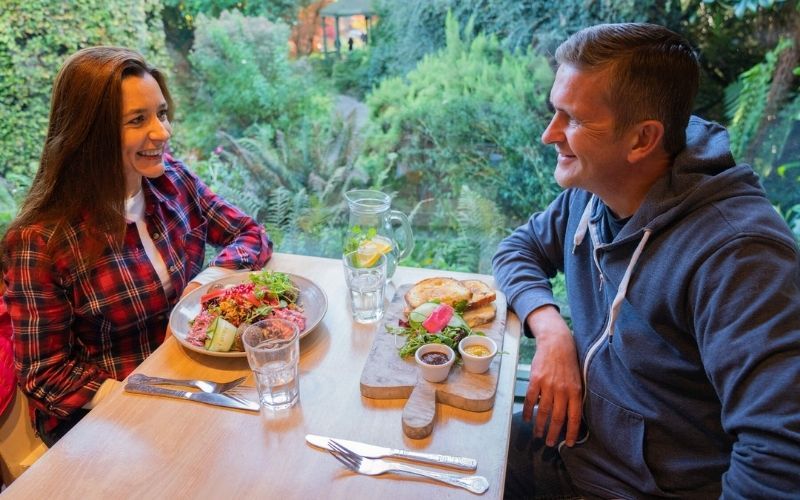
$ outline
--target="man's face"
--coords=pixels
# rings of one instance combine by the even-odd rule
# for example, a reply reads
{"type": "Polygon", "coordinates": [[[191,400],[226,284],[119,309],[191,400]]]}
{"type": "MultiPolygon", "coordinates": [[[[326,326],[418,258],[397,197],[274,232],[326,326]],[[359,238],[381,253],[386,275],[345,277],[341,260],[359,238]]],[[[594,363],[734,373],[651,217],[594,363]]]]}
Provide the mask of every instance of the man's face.
{"type": "Polygon", "coordinates": [[[561,65],[557,71],[550,98],[554,111],[554,116],[542,135],[542,143],[554,145],[558,154],[557,166],[554,175],[557,182],[562,188],[582,188],[603,198],[620,187],[624,176],[631,175],[626,160],[625,138],[618,139],[615,134],[615,117],[607,101],[608,83],[608,71],[584,72],[568,65],[561,65]]]}

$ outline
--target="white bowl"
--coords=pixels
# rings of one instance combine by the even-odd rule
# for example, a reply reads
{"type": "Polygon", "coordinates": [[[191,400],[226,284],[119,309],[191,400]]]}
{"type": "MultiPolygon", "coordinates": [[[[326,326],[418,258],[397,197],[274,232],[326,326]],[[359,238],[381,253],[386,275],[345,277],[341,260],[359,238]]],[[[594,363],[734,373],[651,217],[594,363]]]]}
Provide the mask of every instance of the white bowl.
{"type": "Polygon", "coordinates": [[[453,364],[455,359],[455,353],[449,346],[442,344],[426,344],[416,350],[415,357],[416,361],[422,373],[423,378],[430,382],[441,382],[446,379],[453,364]],[[440,353],[447,356],[447,361],[442,364],[429,364],[422,358],[428,353],[440,353]]]}
{"type": "Polygon", "coordinates": [[[464,364],[464,369],[469,372],[476,373],[485,373],[489,368],[493,359],[497,352],[497,344],[490,338],[485,336],[475,335],[471,335],[462,339],[459,343],[458,348],[464,364]],[[489,353],[483,356],[471,354],[465,350],[471,346],[483,346],[489,353]]]}

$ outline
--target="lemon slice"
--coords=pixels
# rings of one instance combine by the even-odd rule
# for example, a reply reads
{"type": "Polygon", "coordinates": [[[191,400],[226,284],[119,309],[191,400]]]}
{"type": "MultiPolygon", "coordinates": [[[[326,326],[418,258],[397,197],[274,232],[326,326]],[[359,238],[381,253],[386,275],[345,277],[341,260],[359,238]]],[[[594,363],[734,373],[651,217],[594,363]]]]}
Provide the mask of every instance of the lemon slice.
{"type": "Polygon", "coordinates": [[[358,248],[356,257],[358,266],[361,267],[371,267],[378,263],[381,255],[388,253],[392,250],[392,243],[388,238],[377,236],[361,243],[358,248]]]}
{"type": "Polygon", "coordinates": [[[381,254],[386,254],[390,252],[393,248],[393,244],[391,240],[383,236],[374,236],[370,241],[375,247],[377,252],[381,254]]]}

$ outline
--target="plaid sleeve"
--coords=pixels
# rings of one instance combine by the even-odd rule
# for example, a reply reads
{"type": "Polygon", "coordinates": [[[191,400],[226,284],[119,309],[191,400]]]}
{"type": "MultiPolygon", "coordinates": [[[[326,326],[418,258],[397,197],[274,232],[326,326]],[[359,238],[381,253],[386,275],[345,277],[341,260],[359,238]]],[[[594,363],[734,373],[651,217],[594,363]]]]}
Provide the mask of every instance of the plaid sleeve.
{"type": "Polygon", "coordinates": [[[273,249],[273,245],[264,228],[252,218],[214,193],[208,186],[182,165],[181,169],[193,184],[202,211],[208,222],[207,243],[217,247],[222,247],[221,251],[212,261],[209,265],[235,269],[261,269],[271,257],[273,249]]]}
{"type": "Polygon", "coordinates": [[[37,408],[51,415],[59,417],[66,417],[92,399],[94,394],[109,374],[96,365],[77,359],[71,346],[76,340],[71,329],[73,311],[68,296],[68,292],[62,285],[51,256],[47,250],[47,241],[42,231],[30,227],[8,235],[6,241],[6,267],[5,279],[7,288],[5,297],[15,336],[15,362],[23,392],[27,394],[37,408]]]}

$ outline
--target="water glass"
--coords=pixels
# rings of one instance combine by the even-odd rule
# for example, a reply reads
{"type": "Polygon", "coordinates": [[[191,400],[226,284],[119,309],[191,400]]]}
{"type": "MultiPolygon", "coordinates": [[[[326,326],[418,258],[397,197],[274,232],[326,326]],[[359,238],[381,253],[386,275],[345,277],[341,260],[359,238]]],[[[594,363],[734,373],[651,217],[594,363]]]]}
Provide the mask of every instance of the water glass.
{"type": "Polygon", "coordinates": [[[289,321],[275,318],[259,321],[246,328],[241,337],[246,352],[248,363],[254,374],[261,407],[265,409],[278,410],[292,407],[299,398],[298,368],[299,356],[299,330],[297,325],[289,321]]]}
{"type": "Polygon", "coordinates": [[[372,323],[380,320],[384,314],[384,296],[387,279],[387,256],[376,254],[365,259],[364,255],[356,251],[343,255],[345,278],[349,292],[353,319],[360,323],[372,323]]]}

